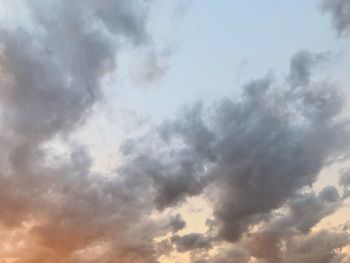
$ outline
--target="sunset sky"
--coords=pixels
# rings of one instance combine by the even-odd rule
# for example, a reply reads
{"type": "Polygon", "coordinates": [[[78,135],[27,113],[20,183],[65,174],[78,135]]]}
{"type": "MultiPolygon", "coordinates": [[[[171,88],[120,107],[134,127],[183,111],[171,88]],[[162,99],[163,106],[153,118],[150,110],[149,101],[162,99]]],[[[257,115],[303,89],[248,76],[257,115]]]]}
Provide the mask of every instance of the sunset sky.
{"type": "Polygon", "coordinates": [[[169,0],[0,0],[0,263],[350,263],[350,138],[350,0],[169,0]]]}

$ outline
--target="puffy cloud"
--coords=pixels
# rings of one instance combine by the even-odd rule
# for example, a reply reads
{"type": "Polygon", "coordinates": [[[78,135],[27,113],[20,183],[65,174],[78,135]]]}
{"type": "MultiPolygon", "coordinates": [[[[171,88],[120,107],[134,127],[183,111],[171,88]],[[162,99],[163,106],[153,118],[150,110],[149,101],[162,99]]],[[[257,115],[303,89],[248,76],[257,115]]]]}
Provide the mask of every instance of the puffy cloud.
{"type": "MultiPolygon", "coordinates": [[[[128,148],[134,155],[134,162],[129,166],[147,173],[148,177],[152,178],[156,191],[156,201],[160,208],[174,205],[189,196],[198,194],[209,185],[213,191],[209,193],[214,201],[214,214],[219,230],[219,235],[226,240],[235,241],[252,225],[259,221],[271,211],[279,207],[302,188],[306,186],[311,186],[324,166],[333,162],[336,158],[348,154],[349,146],[346,142],[349,138],[349,132],[346,122],[337,118],[342,108],[342,95],[331,85],[326,82],[305,82],[306,86],[301,89],[294,89],[294,85],[287,82],[280,87],[268,78],[253,81],[245,86],[243,95],[239,100],[225,99],[208,109],[199,104],[187,110],[177,120],[166,122],[160,129],[160,134],[151,136],[142,141],[152,141],[151,145],[141,146],[142,142],[129,143],[128,148]]],[[[302,56],[312,57],[315,55],[302,52],[302,56]]],[[[290,75],[297,74],[292,66],[290,75]]],[[[306,61],[306,67],[312,66],[306,61]]]]}
{"type": "Polygon", "coordinates": [[[299,195],[288,202],[288,205],[291,211],[291,214],[289,220],[285,218],[289,225],[289,226],[294,225],[300,232],[306,233],[322,219],[326,216],[334,212],[341,204],[341,200],[339,195],[337,191],[334,187],[330,186],[323,189],[317,196],[313,193],[299,195]]]}
{"type": "MultiPolygon", "coordinates": [[[[90,171],[92,161],[86,149],[70,141],[69,134],[81,126],[89,116],[92,108],[101,99],[100,84],[105,74],[115,69],[116,64],[115,57],[119,47],[123,42],[128,41],[136,45],[147,44],[148,38],[145,28],[148,5],[148,1],[42,1],[5,2],[0,4],[13,12],[13,17],[9,17],[7,23],[1,23],[0,46],[1,123],[0,143],[2,150],[0,157],[0,203],[2,207],[0,214],[0,223],[11,231],[23,231],[24,235],[15,240],[21,244],[13,254],[3,257],[16,262],[109,262],[118,259],[118,262],[156,262],[152,241],[160,232],[153,219],[148,218],[152,210],[151,190],[145,178],[116,176],[112,177],[97,176],[90,171]],[[67,155],[55,157],[55,148],[52,144],[53,140],[59,141],[68,148],[67,155]],[[22,10],[29,23],[10,24],[22,10]],[[95,257],[87,258],[90,253],[95,257]]],[[[12,241],[2,240],[12,245],[12,241]]]]}
{"type": "MultiPolygon", "coordinates": [[[[310,78],[313,68],[325,60],[322,56],[303,51],[296,54],[291,61],[291,71],[285,83],[277,83],[268,77],[253,81],[244,86],[242,96],[236,100],[225,98],[209,108],[200,103],[184,110],[182,114],[174,120],[165,122],[161,127],[139,140],[127,142],[124,149],[130,158],[130,162],[126,164],[131,174],[137,174],[150,178],[155,190],[155,203],[159,209],[176,206],[188,197],[202,193],[208,196],[212,203],[214,211],[210,229],[217,236],[204,235],[212,241],[224,240],[234,243],[242,238],[248,242],[247,254],[274,262],[280,262],[284,252],[281,250],[289,235],[306,236],[319,221],[336,210],[340,206],[343,199],[334,187],[326,187],[318,194],[311,192],[305,193],[301,190],[311,186],[323,168],[349,153],[349,128],[346,120],[338,118],[342,110],[343,96],[335,87],[326,81],[314,81],[310,78]],[[266,221],[271,222],[265,228],[244,238],[251,228],[266,221]],[[273,212],[282,208],[288,211],[282,217],[273,212]]],[[[188,246],[180,246],[185,241],[192,240],[194,245],[199,235],[192,235],[188,237],[173,236],[173,241],[180,250],[186,251],[188,246]]]]}
{"type": "MultiPolygon", "coordinates": [[[[347,245],[347,235],[324,232],[310,237],[302,237],[318,222],[337,208],[342,198],[334,188],[328,187],[318,193],[302,194],[300,190],[311,185],[324,167],[349,152],[349,130],[346,121],[338,118],[342,108],[342,95],[328,82],[313,82],[310,76],[313,69],[324,57],[303,51],[293,57],[288,81],[280,85],[268,77],[256,80],[244,86],[242,97],[235,99],[224,99],[209,108],[199,103],[186,109],[177,119],[167,121],[140,140],[131,140],[123,146],[125,162],[110,177],[91,173],[92,161],[87,149],[72,142],[69,135],[86,121],[93,107],[101,98],[100,83],[104,76],[116,68],[115,54],[126,40],[138,46],[150,42],[145,28],[149,1],[99,1],[95,0],[59,1],[29,1],[1,3],[13,9],[16,4],[27,18],[28,23],[1,23],[0,48],[0,109],[1,113],[0,152],[0,213],[1,233],[6,243],[15,244],[13,250],[1,246],[5,259],[17,262],[125,262],[146,263],[157,262],[158,253],[166,253],[172,245],[180,252],[210,250],[215,242],[227,241],[236,242],[243,238],[242,248],[227,250],[228,261],[221,256],[212,258],[212,262],[248,262],[251,254],[264,259],[277,259],[284,255],[291,263],[300,260],[312,262],[336,259],[333,250],[347,245]],[[156,208],[162,211],[180,204],[188,197],[201,194],[207,196],[212,203],[214,212],[209,234],[192,233],[181,236],[175,233],[186,226],[180,215],[165,218],[153,216],[156,208]],[[66,155],[56,157],[54,139],[68,148],[66,155]],[[247,235],[251,228],[266,221],[268,225],[251,235],[247,235]],[[282,250],[281,242],[286,242],[288,250],[297,252],[296,258],[282,250]],[[274,215],[275,210],[285,206],[289,212],[281,216],[274,215]],[[172,233],[169,240],[156,244],[155,239],[172,233]],[[323,239],[332,240],[326,244],[318,242],[323,239]],[[287,242],[287,233],[294,233],[287,242]]],[[[342,185],[347,186],[347,180],[341,180],[342,185]]]]}
{"type": "Polygon", "coordinates": [[[341,175],[339,182],[340,185],[344,187],[346,187],[350,186],[350,171],[346,170],[348,171],[344,171],[341,175]]]}

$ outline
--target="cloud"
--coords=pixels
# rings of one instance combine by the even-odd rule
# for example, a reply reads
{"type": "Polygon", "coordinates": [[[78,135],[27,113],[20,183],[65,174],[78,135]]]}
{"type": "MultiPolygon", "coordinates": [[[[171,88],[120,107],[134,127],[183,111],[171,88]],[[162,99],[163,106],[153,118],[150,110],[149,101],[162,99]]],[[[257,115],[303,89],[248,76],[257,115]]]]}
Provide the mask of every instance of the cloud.
{"type": "Polygon", "coordinates": [[[176,214],[175,216],[171,218],[170,225],[172,229],[173,233],[175,233],[183,229],[186,225],[186,221],[183,220],[180,214],[176,214]]]}
{"type": "Polygon", "coordinates": [[[295,87],[301,86],[305,86],[309,85],[310,81],[310,77],[312,72],[317,66],[323,62],[327,61],[329,59],[329,55],[327,52],[315,54],[313,54],[305,50],[300,50],[291,58],[290,65],[290,72],[287,78],[291,85],[295,87]]]}
{"type": "Polygon", "coordinates": [[[288,202],[288,206],[289,206],[291,210],[292,218],[286,220],[289,225],[294,225],[301,233],[306,233],[322,219],[326,216],[332,214],[336,209],[340,207],[341,203],[340,197],[336,189],[332,186],[328,186],[321,191],[317,196],[313,193],[299,195],[288,202]]]}
{"type": "Polygon", "coordinates": [[[275,243],[274,236],[266,235],[257,235],[246,248],[246,252],[250,255],[258,258],[264,262],[272,262],[291,263],[298,262],[313,263],[320,262],[335,263],[346,262],[346,253],[341,252],[341,249],[349,245],[349,233],[339,231],[319,230],[321,231],[314,232],[309,235],[293,235],[284,239],[278,243],[275,243]],[[272,242],[272,246],[268,246],[269,242],[272,242]]]}
{"type": "Polygon", "coordinates": [[[244,249],[236,246],[236,247],[231,248],[227,248],[221,251],[216,255],[209,259],[200,259],[194,262],[197,263],[249,263],[250,261],[250,256],[248,252],[244,249]]]}
{"type": "Polygon", "coordinates": [[[288,252],[285,256],[285,262],[289,263],[300,262],[314,263],[319,262],[325,262],[329,263],[344,262],[343,260],[347,255],[337,255],[333,250],[339,249],[349,244],[349,234],[340,232],[332,232],[323,230],[306,237],[300,237],[295,239],[290,242],[288,252]]]}
{"type": "Polygon", "coordinates": [[[350,1],[348,0],[323,0],[322,6],[322,10],[329,13],[332,17],[333,26],[334,26],[337,32],[338,36],[345,36],[349,34],[350,30],[350,1]]]}
{"type": "Polygon", "coordinates": [[[138,58],[131,62],[130,72],[131,76],[135,82],[139,87],[144,87],[148,84],[152,84],[159,80],[165,76],[168,69],[169,60],[171,55],[171,51],[166,49],[162,51],[158,52],[153,48],[143,54],[134,55],[138,58]]]}
{"type": "Polygon", "coordinates": [[[344,199],[350,196],[350,171],[348,170],[344,170],[346,171],[342,171],[339,181],[340,186],[343,188],[343,197],[344,199]]]}
{"type": "Polygon", "coordinates": [[[22,24],[16,31],[7,30],[5,23],[2,29],[1,42],[4,50],[2,67],[7,71],[7,78],[12,79],[11,88],[2,99],[4,106],[4,114],[9,116],[7,125],[34,139],[40,140],[39,136],[51,137],[54,133],[67,131],[76,127],[84,118],[93,105],[100,97],[99,84],[103,75],[115,67],[115,54],[119,43],[124,37],[138,43],[141,39],[145,39],[143,25],[139,20],[140,15],[134,9],[135,1],[96,1],[91,0],[71,3],[59,2],[25,1],[26,5],[22,7],[28,10],[34,29],[22,24]],[[120,28],[115,28],[110,32],[113,23],[117,23],[120,28]],[[113,10],[117,10],[120,14],[114,14],[113,10]],[[9,110],[5,111],[8,105],[10,105],[9,110]]]}
{"type": "Polygon", "coordinates": [[[271,81],[265,80],[256,81],[246,86],[246,100],[240,103],[229,101],[221,105],[217,111],[218,121],[215,122],[215,127],[221,128],[215,148],[218,164],[211,173],[219,178],[216,183],[220,189],[218,196],[218,202],[215,208],[215,214],[221,225],[220,235],[227,240],[236,240],[249,225],[261,220],[265,213],[278,207],[299,189],[312,184],[325,164],[343,151],[348,152],[348,146],[341,146],[338,139],[343,136],[348,137],[348,132],[345,126],[334,121],[338,111],[339,96],[331,89],[323,86],[317,88],[308,87],[299,94],[292,94],[288,95],[284,92],[289,90],[274,91],[271,81]],[[293,101],[289,101],[288,96],[295,96],[293,101]]]}
{"type": "Polygon", "coordinates": [[[306,193],[301,190],[310,188],[324,168],[348,154],[349,128],[346,120],[338,118],[342,111],[343,96],[335,86],[327,81],[313,81],[311,75],[314,68],[324,61],[319,55],[302,50],[291,59],[291,71],[289,75],[295,77],[296,83],[288,77],[286,82],[280,83],[268,77],[252,81],[243,87],[243,94],[237,100],[226,98],[207,108],[201,103],[185,109],[176,119],[165,122],[157,129],[139,140],[130,141],[123,147],[130,160],[126,165],[131,173],[150,178],[155,190],[155,204],[160,210],[177,206],[188,197],[201,194],[207,195],[213,206],[213,218],[211,222],[210,233],[183,237],[176,235],[171,238],[180,251],[197,250],[195,240],[204,238],[211,241],[206,247],[210,249],[214,242],[225,241],[235,243],[248,240],[247,254],[269,260],[268,262],[280,262],[283,256],[282,245],[293,237],[305,237],[318,222],[335,211],[341,204],[343,198],[334,187],[326,187],[319,193],[306,193]],[[265,230],[250,234],[250,229],[264,222],[270,222],[265,230]],[[281,216],[274,212],[286,208],[288,212],[281,216]],[[248,234],[251,238],[245,239],[248,234]]]}
{"type": "Polygon", "coordinates": [[[243,262],[282,263],[299,262],[302,260],[307,263],[320,262],[347,262],[346,250],[341,249],[350,245],[350,236],[345,227],[339,227],[339,229],[318,230],[312,229],[317,223],[328,215],[332,214],[342,204],[336,188],[328,186],[323,189],[317,194],[313,192],[298,194],[290,198],[283,207],[274,211],[267,217],[245,233],[240,240],[231,245],[227,245],[211,254],[211,256],[203,256],[199,255],[199,259],[194,262],[235,262],[239,263],[243,262]],[[251,261],[253,257],[258,261],[251,261]]]}
{"type": "Polygon", "coordinates": [[[322,189],[317,195],[313,192],[310,193],[298,194],[288,200],[282,211],[275,212],[270,215],[270,219],[265,221],[257,231],[250,233],[245,237],[243,242],[250,255],[271,262],[282,262],[286,258],[285,254],[290,252],[289,248],[285,249],[286,244],[289,244],[296,239],[308,236],[314,226],[324,218],[337,210],[341,205],[341,200],[337,190],[333,187],[329,186],[322,189]]]}
{"type": "MultiPolygon", "coordinates": [[[[188,196],[197,195],[209,185],[214,189],[211,193],[214,207],[214,214],[221,238],[234,242],[251,226],[263,219],[269,212],[279,207],[303,187],[311,186],[324,166],[333,162],[340,156],[347,155],[350,146],[345,142],[349,140],[349,131],[346,123],[337,118],[342,109],[342,96],[336,88],[327,82],[313,82],[303,81],[306,86],[301,89],[294,89],[294,85],[288,82],[281,85],[274,82],[268,77],[253,81],[245,86],[242,97],[236,100],[225,99],[208,109],[199,104],[185,111],[179,118],[165,123],[160,129],[160,134],[149,137],[143,141],[152,141],[151,146],[147,145],[143,148],[142,143],[135,142],[128,145],[134,145],[134,163],[128,166],[144,171],[153,181],[156,192],[156,202],[160,209],[178,204],[188,196]]],[[[302,56],[313,57],[311,53],[302,52],[302,56]]],[[[291,66],[291,74],[296,76],[295,67],[291,66]]],[[[307,62],[307,68],[312,66],[307,62]]],[[[295,61],[293,56],[291,64],[295,61]]]]}
{"type": "MultiPolygon", "coordinates": [[[[284,254],[290,262],[320,260],[332,260],[337,257],[332,251],[348,244],[346,233],[321,232],[310,236],[306,235],[320,220],[334,211],[342,200],[336,189],[328,187],[318,193],[301,193],[302,189],[312,185],[323,168],[348,153],[350,141],[348,123],[340,118],[344,96],[329,82],[316,82],[311,79],[312,69],[323,61],[323,55],[302,51],[292,58],[290,74],[286,82],[279,83],[268,77],[252,81],[243,87],[243,95],[236,99],[225,98],[210,107],[200,103],[187,107],[178,118],[164,122],[142,138],[127,141],[122,148],[125,162],[115,170],[112,176],[96,175],[91,170],[92,160],[88,149],[72,140],[70,136],[88,119],[94,106],[102,97],[100,83],[106,74],[117,69],[116,54],[125,42],[138,46],[147,45],[151,42],[147,33],[146,26],[150,1],[99,1],[95,0],[59,1],[30,0],[15,4],[30,22],[14,24],[0,23],[0,109],[1,115],[0,152],[0,234],[3,243],[14,244],[11,248],[0,246],[0,255],[13,262],[103,262],[148,263],[157,262],[158,253],[169,253],[169,247],[174,246],[179,252],[208,251],[218,242],[241,243],[242,247],[227,250],[224,254],[233,257],[232,262],[248,262],[250,253],[260,257],[274,259],[284,254]],[[187,225],[179,214],[172,217],[161,213],[175,207],[189,197],[197,195],[207,196],[213,207],[212,227],[208,233],[175,234],[187,225]],[[287,240],[287,233],[293,233],[288,241],[288,251],[297,252],[297,257],[280,250],[280,242],[287,240]],[[253,235],[249,236],[251,228],[266,221],[266,225],[253,235]],[[288,210],[283,216],[273,214],[282,207],[288,210]],[[65,153],[57,156],[55,147],[65,147],[65,153]],[[170,237],[163,242],[155,242],[160,238],[170,237]],[[272,247],[266,252],[266,240],[272,247]],[[318,240],[331,240],[325,244],[318,240]]],[[[221,255],[211,262],[225,262],[221,255]]],[[[16,10],[12,3],[6,2],[7,8],[16,10]]],[[[341,184],[347,188],[347,180],[342,178],[341,184]]]]}
{"type": "Polygon", "coordinates": [[[149,2],[145,1],[70,1],[22,1],[19,6],[11,2],[2,3],[6,8],[14,12],[11,20],[15,20],[17,7],[26,14],[29,23],[12,24],[1,22],[0,46],[1,120],[0,144],[2,149],[0,156],[1,169],[0,174],[1,202],[0,222],[4,227],[3,232],[8,238],[1,241],[13,245],[15,241],[22,245],[17,247],[14,253],[5,254],[4,259],[17,262],[109,262],[116,259],[120,262],[156,262],[152,241],[162,230],[155,227],[156,223],[148,217],[152,210],[152,195],[146,179],[120,176],[111,177],[97,176],[91,172],[92,161],[87,149],[71,141],[69,135],[81,126],[89,116],[93,107],[101,99],[100,83],[104,76],[116,68],[115,54],[125,40],[136,45],[147,45],[148,37],[145,27],[149,2]],[[68,149],[64,156],[55,156],[54,140],[68,149]],[[22,232],[16,241],[11,240],[11,231],[22,232]],[[95,254],[92,261],[85,256],[90,254],[95,254]]]}
{"type": "Polygon", "coordinates": [[[207,250],[211,248],[211,240],[206,235],[198,233],[192,233],[183,236],[175,235],[171,238],[172,244],[173,242],[176,246],[177,250],[181,252],[192,250],[204,249],[207,250]]]}

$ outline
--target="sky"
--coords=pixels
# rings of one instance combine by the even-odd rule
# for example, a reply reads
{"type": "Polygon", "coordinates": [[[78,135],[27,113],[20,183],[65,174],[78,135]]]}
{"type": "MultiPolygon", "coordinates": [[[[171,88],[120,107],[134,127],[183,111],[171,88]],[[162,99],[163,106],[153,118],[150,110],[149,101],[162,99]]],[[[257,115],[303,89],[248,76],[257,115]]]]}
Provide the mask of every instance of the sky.
{"type": "Polygon", "coordinates": [[[0,7],[0,263],[333,263],[350,263],[350,257],[350,109],[348,99],[350,95],[350,0],[241,1],[235,0],[98,0],[2,0],[0,7]]]}

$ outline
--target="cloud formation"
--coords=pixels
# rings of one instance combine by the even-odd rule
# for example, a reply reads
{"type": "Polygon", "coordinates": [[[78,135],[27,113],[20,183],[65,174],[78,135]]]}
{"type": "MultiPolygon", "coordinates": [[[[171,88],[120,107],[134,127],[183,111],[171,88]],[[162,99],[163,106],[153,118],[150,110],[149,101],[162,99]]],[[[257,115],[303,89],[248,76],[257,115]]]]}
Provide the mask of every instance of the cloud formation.
{"type": "Polygon", "coordinates": [[[314,81],[311,77],[314,67],[326,60],[323,55],[301,50],[291,60],[289,74],[281,84],[269,76],[252,81],[242,88],[242,96],[236,99],[225,98],[210,106],[200,103],[190,106],[177,118],[164,122],[142,138],[128,141],[122,146],[125,161],[109,176],[91,173],[92,160],[87,148],[73,141],[70,136],[88,119],[94,106],[101,98],[100,81],[117,67],[116,54],[125,42],[138,46],[147,45],[150,40],[145,28],[151,1],[99,1],[95,0],[59,1],[30,0],[0,4],[9,9],[19,8],[25,15],[26,23],[16,23],[10,16],[0,27],[0,148],[0,238],[5,245],[0,245],[0,261],[22,263],[70,263],[101,262],[150,263],[157,262],[159,256],[173,250],[192,253],[193,262],[249,262],[252,256],[266,262],[346,262],[345,256],[336,250],[349,245],[349,234],[345,231],[324,231],[312,232],[315,225],[338,208],[348,195],[349,182],[347,172],[341,178],[342,194],[335,187],[326,187],[318,193],[305,191],[315,182],[319,173],[327,166],[349,154],[350,133],[347,120],[340,118],[344,98],[338,89],[326,81],[314,81]],[[172,216],[167,212],[182,204],[189,197],[200,195],[212,204],[213,213],[208,220],[208,231],[204,233],[181,233],[187,226],[179,213],[172,216]],[[216,255],[204,254],[222,243],[228,246],[216,255]],[[57,154],[62,147],[64,154],[57,154]]]}
{"type": "MultiPolygon", "coordinates": [[[[340,91],[327,81],[312,81],[311,75],[314,68],[324,62],[323,55],[300,51],[292,57],[289,75],[284,83],[278,83],[268,76],[251,82],[244,86],[242,96],[236,100],[225,98],[208,109],[201,103],[187,109],[175,120],[166,122],[159,128],[141,140],[128,142],[123,149],[131,156],[131,162],[127,164],[132,174],[142,171],[144,176],[151,178],[155,191],[155,204],[160,210],[180,204],[188,197],[204,193],[211,200],[213,207],[213,217],[210,221],[211,229],[215,233],[207,233],[207,239],[195,233],[182,237],[176,235],[172,239],[179,251],[200,249],[197,240],[227,241],[236,244],[249,233],[251,228],[265,221],[271,221],[271,227],[279,228],[255,236],[251,242],[253,249],[248,249],[248,255],[259,257],[270,262],[280,262],[287,252],[281,251],[281,242],[289,242],[289,233],[298,233],[296,240],[302,239],[322,219],[333,212],[340,206],[343,199],[334,187],[327,187],[319,193],[302,194],[302,190],[311,187],[323,169],[341,158],[345,158],[349,152],[349,128],[346,120],[338,118],[342,111],[343,97],[340,91]],[[290,212],[280,218],[273,212],[285,206],[290,212]],[[260,248],[258,244],[269,247],[260,248]]],[[[345,240],[342,246],[349,245],[345,240]]],[[[327,253],[333,253],[332,248],[327,253]]],[[[314,257],[310,256],[311,263],[314,257]]]]}
{"type": "MultiPolygon", "coordinates": [[[[250,226],[262,219],[266,214],[282,205],[285,201],[303,187],[311,186],[324,166],[330,164],[339,157],[347,154],[349,150],[348,140],[349,132],[346,122],[340,121],[337,117],[342,108],[342,95],[327,82],[312,83],[299,89],[294,89],[294,82],[279,87],[268,77],[253,81],[245,86],[243,96],[238,100],[225,99],[208,110],[204,109],[201,105],[196,105],[174,121],[165,123],[160,129],[159,145],[137,149],[135,161],[131,166],[145,172],[152,179],[157,190],[156,202],[160,208],[174,205],[188,196],[197,195],[208,185],[213,187],[214,212],[221,237],[229,241],[238,240],[241,234],[250,226]]],[[[300,74],[299,80],[305,78],[304,71],[298,72],[293,66],[291,75],[300,74]]],[[[304,68],[311,67],[309,61],[305,60],[304,68]]],[[[305,55],[304,51],[292,58],[292,64],[297,56],[305,55]]]]}
{"type": "Polygon", "coordinates": [[[148,199],[150,188],[136,187],[146,179],[129,176],[108,178],[95,175],[90,172],[92,162],[87,149],[69,140],[69,134],[81,126],[89,116],[92,108],[101,99],[100,83],[104,76],[115,69],[116,65],[115,57],[120,45],[125,41],[138,45],[146,44],[148,40],[145,25],[149,3],[138,1],[76,1],[72,2],[60,1],[39,1],[6,2],[1,4],[13,12],[17,7],[25,13],[29,22],[16,25],[15,21],[16,13],[1,25],[0,45],[1,49],[0,79],[1,91],[1,128],[0,142],[2,150],[0,160],[1,164],[0,179],[1,190],[0,201],[2,208],[0,213],[1,233],[5,236],[1,241],[11,246],[17,242],[21,245],[15,248],[5,246],[0,252],[1,258],[17,262],[109,262],[116,259],[120,262],[155,262],[151,238],[159,232],[153,229],[153,221],[147,217],[152,209],[152,200],[148,199]],[[68,147],[67,154],[60,157],[55,155],[55,146],[51,143],[55,140],[68,147]],[[12,233],[20,233],[15,241],[11,241],[12,233]]]}

